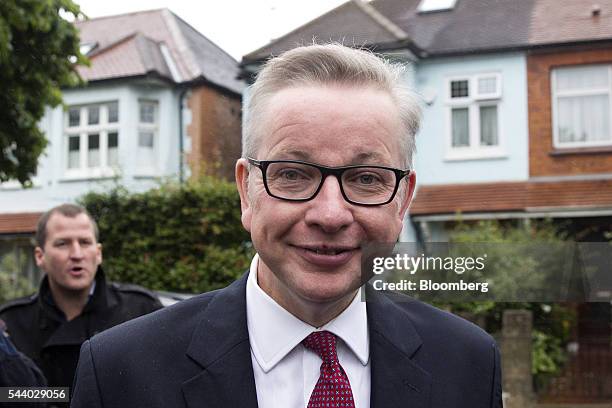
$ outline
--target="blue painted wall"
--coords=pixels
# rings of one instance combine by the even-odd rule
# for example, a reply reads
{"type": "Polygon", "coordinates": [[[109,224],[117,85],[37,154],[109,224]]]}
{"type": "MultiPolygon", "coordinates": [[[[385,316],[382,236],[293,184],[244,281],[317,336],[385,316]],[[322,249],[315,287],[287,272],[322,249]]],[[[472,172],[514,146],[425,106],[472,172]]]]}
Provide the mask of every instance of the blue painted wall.
{"type": "Polygon", "coordinates": [[[528,129],[526,59],[523,53],[514,52],[502,54],[444,58],[419,61],[416,65],[415,86],[417,91],[432,103],[424,107],[422,127],[417,139],[417,153],[415,163],[418,185],[444,184],[526,180],[528,176],[528,129]],[[503,157],[462,160],[448,160],[449,128],[447,98],[448,77],[452,77],[492,72],[501,72],[502,95],[498,107],[498,119],[504,153],[503,157]]]}

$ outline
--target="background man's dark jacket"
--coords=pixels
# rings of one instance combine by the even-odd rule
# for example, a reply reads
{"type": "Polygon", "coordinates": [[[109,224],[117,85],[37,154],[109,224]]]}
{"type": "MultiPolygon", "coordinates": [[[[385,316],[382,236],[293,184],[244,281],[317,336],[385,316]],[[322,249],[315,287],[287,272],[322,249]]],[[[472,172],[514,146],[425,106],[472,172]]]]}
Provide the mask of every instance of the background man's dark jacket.
{"type": "Polygon", "coordinates": [[[94,335],[118,324],[161,308],[161,304],[154,294],[138,286],[111,283],[107,284],[103,270],[99,268],[96,275],[96,288],[84,309],[82,314],[70,321],[66,321],[64,314],[53,304],[47,276],[42,280],[39,292],[31,296],[14,300],[0,307],[0,316],[6,323],[11,340],[17,348],[31,358],[42,370],[47,379],[49,386],[64,386],[71,387],[78,360],[81,344],[94,335]]]}
{"type": "MultiPolygon", "coordinates": [[[[72,408],[163,408],[170,407],[227,408],[232,407],[257,408],[257,399],[246,317],[246,275],[228,287],[182,301],[161,311],[125,323],[98,335],[83,344],[75,381],[72,408]]],[[[399,302],[382,293],[376,293],[367,307],[371,365],[371,408],[501,408],[501,382],[499,354],[493,339],[478,327],[456,316],[415,300],[399,302]]]]}

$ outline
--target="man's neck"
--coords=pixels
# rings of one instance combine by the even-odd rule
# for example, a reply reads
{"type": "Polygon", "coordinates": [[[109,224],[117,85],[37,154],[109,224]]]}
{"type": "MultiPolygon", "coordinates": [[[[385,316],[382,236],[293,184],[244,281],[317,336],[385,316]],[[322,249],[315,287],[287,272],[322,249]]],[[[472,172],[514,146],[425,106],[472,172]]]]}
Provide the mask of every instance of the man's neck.
{"type": "Polygon", "coordinates": [[[49,281],[49,285],[54,302],[59,309],[64,313],[68,321],[72,320],[80,315],[88,301],[90,288],[79,291],[70,291],[61,288],[49,281]]]}

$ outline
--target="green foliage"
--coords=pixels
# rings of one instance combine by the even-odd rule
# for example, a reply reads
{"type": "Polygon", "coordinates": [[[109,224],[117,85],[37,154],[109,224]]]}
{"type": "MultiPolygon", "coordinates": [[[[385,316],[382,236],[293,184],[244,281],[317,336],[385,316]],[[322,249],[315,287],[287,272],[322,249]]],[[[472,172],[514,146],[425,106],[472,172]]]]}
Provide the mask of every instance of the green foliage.
{"type": "MultiPolygon", "coordinates": [[[[516,281],[528,285],[546,286],[547,279],[555,279],[555,276],[548,276],[539,272],[538,268],[543,262],[554,270],[554,262],[562,262],[563,258],[556,259],[557,253],[546,254],[536,250],[535,254],[529,254],[528,248],[535,243],[547,242],[551,248],[563,249],[567,237],[559,232],[550,220],[517,225],[507,224],[496,221],[482,221],[475,223],[459,223],[450,236],[450,241],[456,243],[489,243],[508,244],[499,246],[501,253],[489,252],[488,262],[498,267],[494,270],[496,285],[502,286],[505,292],[517,287],[516,281]],[[522,251],[514,255],[510,251],[522,251]]],[[[532,372],[537,376],[557,373],[566,358],[563,346],[568,342],[571,328],[576,320],[571,309],[559,303],[517,302],[487,302],[438,303],[437,305],[461,314],[466,314],[485,320],[487,332],[496,332],[500,331],[504,309],[523,309],[532,311],[534,328],[533,335],[532,372]]]]}
{"type": "Polygon", "coordinates": [[[29,281],[20,275],[20,271],[22,267],[19,263],[14,253],[10,253],[0,257],[0,304],[2,304],[8,300],[27,295],[34,292],[36,290],[29,281]]]}
{"type": "Polygon", "coordinates": [[[0,182],[15,178],[25,185],[29,184],[32,176],[36,173],[38,158],[43,151],[47,142],[37,124],[44,114],[45,105],[55,106],[62,102],[60,88],[78,85],[80,80],[74,69],[74,65],[86,63],[85,57],[80,53],[78,32],[73,24],[61,17],[60,12],[76,17],[80,16],[79,7],[70,0],[1,0],[0,6],[0,82],[2,89],[0,93],[0,182]]]}
{"type": "Polygon", "coordinates": [[[241,275],[248,267],[252,253],[249,243],[249,236],[242,226],[240,219],[239,197],[234,184],[208,177],[202,177],[200,181],[188,183],[182,187],[172,183],[166,183],[159,188],[142,193],[132,194],[119,187],[107,193],[90,193],[81,198],[81,202],[92,214],[99,224],[105,269],[112,280],[139,284],[152,289],[195,293],[213,290],[227,285],[241,275]]]}

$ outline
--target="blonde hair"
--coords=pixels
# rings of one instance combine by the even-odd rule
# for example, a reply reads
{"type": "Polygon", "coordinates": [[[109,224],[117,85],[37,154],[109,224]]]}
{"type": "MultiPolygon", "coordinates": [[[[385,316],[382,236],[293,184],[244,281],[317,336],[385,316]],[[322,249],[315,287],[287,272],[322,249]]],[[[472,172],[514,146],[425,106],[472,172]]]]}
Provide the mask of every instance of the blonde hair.
{"type": "Polygon", "coordinates": [[[396,103],[405,132],[399,136],[401,153],[406,167],[412,167],[412,157],[416,149],[415,136],[420,126],[421,110],[419,100],[408,86],[404,74],[407,68],[403,65],[391,63],[366,50],[354,49],[335,43],[330,44],[303,46],[288,51],[268,61],[263,67],[250,89],[246,112],[242,150],[243,157],[256,157],[260,139],[259,130],[260,122],[267,100],[275,93],[292,86],[311,85],[325,85],[336,84],[352,86],[371,86],[389,93],[396,103]]]}

